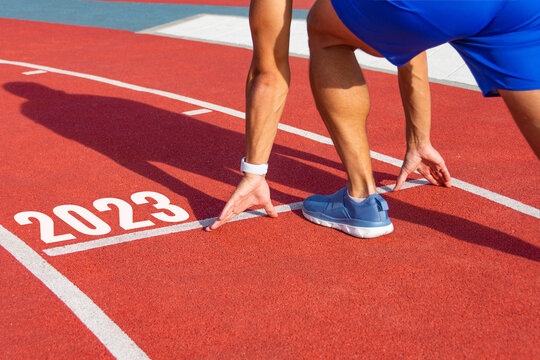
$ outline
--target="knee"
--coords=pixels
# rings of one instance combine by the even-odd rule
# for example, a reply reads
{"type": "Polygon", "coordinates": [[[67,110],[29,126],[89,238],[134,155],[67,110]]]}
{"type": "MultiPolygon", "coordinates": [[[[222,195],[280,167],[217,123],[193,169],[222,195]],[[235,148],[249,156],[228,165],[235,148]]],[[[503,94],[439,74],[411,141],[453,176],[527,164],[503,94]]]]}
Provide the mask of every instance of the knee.
{"type": "Polygon", "coordinates": [[[290,68],[289,64],[288,53],[281,54],[265,52],[263,55],[259,52],[254,52],[248,76],[248,78],[257,78],[259,82],[273,86],[284,81],[288,84],[290,81],[290,68]]]}
{"type": "Polygon", "coordinates": [[[287,93],[288,91],[290,80],[290,69],[287,63],[282,66],[278,66],[269,62],[265,62],[259,63],[253,62],[248,73],[248,81],[253,87],[253,89],[259,92],[268,92],[287,93]]]}
{"type": "Polygon", "coordinates": [[[259,87],[264,88],[275,88],[275,89],[284,87],[288,88],[289,81],[288,77],[277,70],[271,69],[273,70],[265,70],[253,73],[253,78],[255,78],[257,83],[259,87]]]}
{"type": "Polygon", "coordinates": [[[307,29],[309,41],[309,45],[310,49],[318,47],[324,47],[325,38],[328,38],[328,34],[325,33],[324,28],[324,14],[321,14],[321,1],[316,1],[315,3],[309,12],[307,18],[307,29]]]}

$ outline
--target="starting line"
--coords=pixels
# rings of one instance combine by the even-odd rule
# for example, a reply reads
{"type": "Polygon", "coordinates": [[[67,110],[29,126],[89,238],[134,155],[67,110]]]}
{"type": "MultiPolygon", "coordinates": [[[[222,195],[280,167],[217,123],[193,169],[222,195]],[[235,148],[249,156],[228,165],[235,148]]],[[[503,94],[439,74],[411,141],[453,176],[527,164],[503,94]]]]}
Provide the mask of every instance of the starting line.
{"type": "MultiPolygon", "coordinates": [[[[139,231],[132,233],[104,238],[78,243],[51,248],[43,250],[48,256],[55,256],[69,254],[118,244],[147,238],[176,233],[203,228],[211,225],[218,217],[211,218],[154,229],[139,231]]],[[[233,222],[266,216],[267,214],[263,208],[258,210],[246,211],[238,215],[228,222],[233,222]]],[[[277,213],[282,213],[302,209],[302,202],[297,202],[274,207],[277,213]]],[[[406,189],[429,184],[428,180],[422,179],[408,181],[404,184],[402,190],[406,189]]],[[[377,192],[381,194],[392,191],[391,187],[387,186],[377,188],[377,192]]]]}

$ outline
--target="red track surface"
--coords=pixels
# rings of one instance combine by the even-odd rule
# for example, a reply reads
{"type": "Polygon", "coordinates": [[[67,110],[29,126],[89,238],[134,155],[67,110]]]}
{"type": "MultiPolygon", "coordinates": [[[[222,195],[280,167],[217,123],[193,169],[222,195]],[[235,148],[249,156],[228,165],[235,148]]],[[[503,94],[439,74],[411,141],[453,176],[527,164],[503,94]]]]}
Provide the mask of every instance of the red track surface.
{"type": "MultiPolygon", "coordinates": [[[[155,3],[181,4],[204,5],[229,6],[249,6],[250,0],[86,0],[89,1],[103,1],[126,2],[155,3]]],[[[309,9],[313,4],[316,0],[293,0],[293,7],[297,9],[309,9]]]]}
{"type": "MultiPolygon", "coordinates": [[[[186,358],[286,358],[341,357],[532,358],[540,356],[536,343],[540,335],[538,326],[540,258],[538,220],[464,191],[425,186],[387,195],[396,232],[383,238],[364,241],[306,222],[298,211],[281,214],[278,219],[260,218],[232,223],[213,233],[194,230],[57,257],[46,256],[37,225],[18,225],[12,217],[21,211],[36,210],[50,215],[56,205],[76,204],[92,210],[92,201],[108,196],[128,200],[132,193],[144,190],[158,191],[189,212],[190,221],[216,216],[239,179],[238,161],[244,153],[243,120],[216,112],[188,117],[180,113],[198,108],[182,102],[61,74],[22,75],[28,68],[0,64],[1,131],[4,150],[0,159],[4,200],[0,208],[0,223],[31,246],[94,301],[151,359],[186,358]]],[[[119,31],[8,20],[1,20],[3,34],[0,59],[20,61],[95,75],[183,95],[242,111],[244,78],[252,54],[247,50],[119,31]]],[[[453,176],[539,208],[538,187],[540,168],[499,99],[483,99],[475,92],[433,84],[434,121],[433,142],[444,155],[453,176]]],[[[97,358],[108,352],[60,301],[2,249],[0,253],[0,321],[4,324],[0,344],[8,358],[47,357],[97,358]]],[[[276,205],[296,202],[313,193],[329,193],[343,186],[344,174],[332,147],[279,131],[268,175],[276,205]]],[[[369,125],[370,142],[374,150],[400,159],[403,154],[403,122],[395,76],[367,71],[373,105],[369,125]]],[[[291,59],[293,83],[282,123],[326,135],[309,93],[306,59],[291,59]]],[[[377,184],[392,184],[399,168],[374,160],[377,184]]],[[[110,235],[124,234],[113,213],[98,213],[112,228],[110,235]]],[[[135,220],[148,219],[154,208],[148,205],[135,207],[135,220]]],[[[78,235],[66,244],[90,241],[96,237],[78,235]]],[[[68,226],[57,223],[56,233],[74,232],[68,226]]],[[[154,219],[157,227],[168,226],[154,219]]]]}

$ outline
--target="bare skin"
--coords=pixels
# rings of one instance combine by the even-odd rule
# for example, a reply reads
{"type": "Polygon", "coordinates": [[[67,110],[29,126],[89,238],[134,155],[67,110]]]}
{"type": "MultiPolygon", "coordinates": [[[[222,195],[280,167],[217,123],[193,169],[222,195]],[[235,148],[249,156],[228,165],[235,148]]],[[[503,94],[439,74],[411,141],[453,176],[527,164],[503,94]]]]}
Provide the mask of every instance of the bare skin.
{"type": "MultiPolygon", "coordinates": [[[[308,21],[308,28],[310,36],[312,87],[322,117],[335,138],[348,148],[338,150],[347,169],[349,177],[349,188],[351,195],[363,197],[374,192],[372,182],[362,183],[369,172],[368,167],[357,167],[358,160],[366,164],[369,149],[364,129],[365,115],[369,108],[369,96],[361,73],[351,54],[352,50],[358,48],[374,55],[376,52],[350,32],[339,19],[329,0],[318,0],[312,9],[308,21]],[[347,135],[363,139],[363,143],[356,148],[342,137],[347,135]],[[352,131],[357,131],[356,135],[350,135],[352,131]]],[[[407,152],[394,190],[399,190],[411,172],[418,171],[433,184],[438,185],[450,186],[450,175],[441,156],[431,145],[429,140],[431,115],[430,108],[429,86],[425,52],[398,69],[399,84],[406,116],[407,130],[407,152]]],[[[522,91],[499,90],[517,125],[540,160],[540,90],[522,91]]]]}
{"type": "Polygon", "coordinates": [[[538,159],[540,159],[540,90],[521,91],[499,90],[499,91],[511,113],[517,125],[532,149],[535,153],[538,159]]]}
{"type": "Polygon", "coordinates": [[[409,175],[416,170],[427,179],[431,184],[451,187],[451,178],[443,159],[430,143],[431,113],[431,101],[427,65],[427,57],[425,52],[414,58],[406,65],[398,68],[398,78],[406,119],[406,128],[407,150],[403,164],[395,186],[394,191],[400,190],[409,175]]]}
{"type": "MultiPolygon", "coordinates": [[[[358,39],[341,24],[330,4],[331,18],[330,23],[342,25],[336,33],[311,41],[311,50],[316,52],[316,60],[310,64],[312,86],[319,110],[332,137],[349,177],[348,185],[351,196],[364,197],[375,192],[376,187],[373,178],[365,125],[365,121],[369,110],[369,96],[362,72],[353,54],[355,47],[375,56],[381,55],[358,39]],[[339,75],[339,79],[350,82],[336,90],[336,73],[327,72],[339,64],[348,73],[339,75]],[[348,88],[354,89],[350,96],[341,97],[348,88]],[[323,100],[329,95],[330,101],[323,100]]],[[[292,0],[252,0],[250,8],[250,24],[252,33],[254,52],[246,87],[246,162],[253,164],[267,163],[286,99],[290,77],[288,58],[292,0]]],[[[407,139],[411,141],[396,188],[399,189],[409,173],[418,169],[434,185],[450,185],[450,177],[442,158],[429,142],[429,127],[431,118],[429,92],[425,54],[421,54],[400,71],[400,85],[408,126],[411,130],[407,139]],[[407,85],[401,86],[401,82],[413,81],[407,85]]],[[[204,230],[210,231],[218,228],[246,209],[253,207],[263,207],[270,217],[278,216],[271,203],[269,188],[264,175],[245,174],[216,221],[204,230]]],[[[314,30],[317,34],[316,27],[310,26],[310,39],[314,30]]],[[[330,25],[323,18],[320,26],[330,25]]]]}
{"type": "MultiPolygon", "coordinates": [[[[348,186],[349,193],[355,197],[366,197],[375,193],[376,189],[372,174],[369,146],[365,126],[370,104],[368,90],[361,70],[354,56],[354,50],[359,49],[376,56],[377,52],[359,39],[345,27],[336,14],[329,0],[319,0],[313,7],[308,18],[308,30],[310,38],[310,69],[312,89],[319,111],[331,135],[349,177],[348,186]]],[[[450,186],[450,175],[440,154],[432,147],[429,139],[431,119],[429,87],[426,54],[422,53],[398,70],[398,76],[407,124],[407,139],[408,147],[404,165],[398,178],[395,190],[399,190],[410,173],[417,170],[435,185],[450,186]]]]}
{"type": "MultiPolygon", "coordinates": [[[[365,197],[375,192],[365,124],[369,109],[369,95],[362,72],[352,52],[357,48],[375,56],[381,56],[348,30],[340,21],[329,0],[318,0],[309,15],[308,24],[311,51],[310,76],[314,96],[320,113],[336,145],[336,149],[347,171],[349,193],[356,197],[365,197]]],[[[250,21],[254,42],[254,55],[246,86],[247,108],[246,136],[247,144],[247,161],[254,164],[267,163],[287,93],[289,80],[288,54],[288,42],[292,0],[251,0],[250,21]]],[[[406,119],[407,152],[394,190],[399,190],[412,172],[418,171],[434,185],[450,186],[450,176],[443,159],[431,144],[429,139],[431,119],[429,87],[426,55],[422,53],[398,69],[398,78],[406,119]]],[[[499,90],[515,121],[537,156],[540,160],[540,90],[524,91],[499,90]]],[[[272,218],[277,215],[271,203],[269,189],[264,176],[245,174],[216,222],[205,230],[209,231],[219,227],[247,208],[261,205],[272,218]]]]}
{"type": "MultiPolygon", "coordinates": [[[[353,49],[360,49],[376,56],[376,51],[352,34],[339,19],[332,6],[330,0],[318,0],[311,10],[308,20],[308,29],[310,37],[312,86],[314,95],[322,117],[336,142],[340,144],[338,151],[349,175],[349,190],[352,196],[364,197],[374,192],[373,184],[368,175],[370,171],[368,164],[369,148],[365,134],[365,121],[369,107],[369,97],[361,71],[352,54],[353,49]],[[362,143],[356,145],[351,142],[353,138],[362,139],[362,143]]],[[[429,140],[431,115],[430,106],[429,86],[425,52],[398,69],[399,82],[406,118],[407,153],[394,190],[399,190],[411,172],[418,171],[433,184],[438,185],[450,186],[450,175],[441,156],[431,145],[429,140]]],[[[536,155],[540,160],[540,90],[522,91],[499,90],[516,123],[529,143],[536,155]]]]}
{"type": "MultiPolygon", "coordinates": [[[[280,118],[283,111],[290,83],[290,70],[288,60],[290,25],[292,14],[292,0],[251,0],[249,17],[253,43],[253,57],[246,84],[246,162],[253,164],[264,164],[268,162],[280,118]]],[[[269,216],[277,218],[277,214],[271,202],[269,187],[264,176],[246,173],[233,193],[216,221],[204,230],[211,231],[216,229],[247,209],[253,207],[263,207],[269,216]]]]}

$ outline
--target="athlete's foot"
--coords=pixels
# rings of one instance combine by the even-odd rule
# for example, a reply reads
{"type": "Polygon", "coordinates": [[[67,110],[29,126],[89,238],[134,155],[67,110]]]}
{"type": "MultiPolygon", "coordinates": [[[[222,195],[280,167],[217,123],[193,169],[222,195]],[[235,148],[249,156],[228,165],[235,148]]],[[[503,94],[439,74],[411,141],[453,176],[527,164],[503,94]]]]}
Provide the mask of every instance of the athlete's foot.
{"type": "Polygon", "coordinates": [[[320,225],[337,229],[356,237],[363,238],[372,238],[391,233],[393,230],[393,226],[387,214],[388,208],[387,202],[378,194],[371,195],[363,201],[359,203],[354,202],[349,196],[346,187],[331,195],[314,195],[307,198],[303,203],[302,210],[305,217],[310,221],[320,225]]]}

